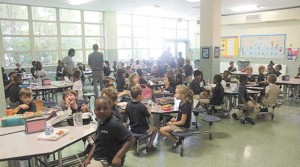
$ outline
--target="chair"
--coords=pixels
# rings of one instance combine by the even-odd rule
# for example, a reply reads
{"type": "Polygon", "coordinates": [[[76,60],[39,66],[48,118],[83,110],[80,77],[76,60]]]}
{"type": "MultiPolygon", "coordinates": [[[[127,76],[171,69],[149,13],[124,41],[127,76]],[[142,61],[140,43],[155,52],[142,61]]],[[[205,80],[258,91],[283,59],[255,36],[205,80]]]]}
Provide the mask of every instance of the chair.
{"type": "Polygon", "coordinates": [[[137,156],[138,155],[139,155],[140,152],[146,149],[148,144],[148,140],[151,136],[151,133],[141,134],[132,133],[136,140],[135,139],[134,150],[137,156]]]}
{"type": "Polygon", "coordinates": [[[184,139],[186,139],[196,133],[198,132],[195,132],[199,129],[188,129],[188,130],[181,132],[171,132],[172,135],[178,138],[180,138],[178,139],[182,141],[182,142],[180,150],[180,156],[183,157],[184,153],[183,155],[184,151],[183,153],[184,147],[184,139]]]}
{"type": "Polygon", "coordinates": [[[88,101],[87,102],[90,108],[90,100],[92,96],[95,97],[95,94],[93,93],[86,93],[84,94],[83,95],[84,99],[88,98],[88,101]]]}
{"type": "Polygon", "coordinates": [[[261,109],[262,110],[259,110],[263,112],[259,112],[257,113],[258,117],[260,115],[271,115],[271,120],[273,120],[275,115],[274,112],[276,107],[281,105],[281,103],[280,102],[276,102],[278,103],[269,106],[269,107],[261,109]]]}
{"type": "Polygon", "coordinates": [[[43,100],[38,99],[34,101],[36,105],[37,112],[42,112],[44,107],[44,103],[43,100]]]}

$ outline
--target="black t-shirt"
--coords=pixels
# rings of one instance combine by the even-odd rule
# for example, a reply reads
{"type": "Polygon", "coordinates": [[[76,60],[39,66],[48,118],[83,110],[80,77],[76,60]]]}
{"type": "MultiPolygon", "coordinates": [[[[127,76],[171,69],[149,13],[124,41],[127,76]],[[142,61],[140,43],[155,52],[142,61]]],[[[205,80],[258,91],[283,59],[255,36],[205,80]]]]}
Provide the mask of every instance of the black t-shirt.
{"type": "Polygon", "coordinates": [[[234,72],[238,70],[234,67],[230,67],[232,66],[228,67],[228,71],[230,72],[234,72]]]}
{"type": "Polygon", "coordinates": [[[143,103],[139,102],[131,101],[126,106],[125,111],[130,121],[130,123],[129,124],[133,133],[145,133],[148,128],[149,130],[149,124],[148,126],[147,118],[150,117],[150,113],[148,112],[146,107],[143,103]]]}
{"type": "Polygon", "coordinates": [[[20,88],[19,84],[16,83],[10,87],[8,92],[9,98],[10,96],[10,101],[13,103],[15,103],[19,101],[19,92],[21,88],[20,88]]]}
{"type": "Polygon", "coordinates": [[[82,100],[76,100],[77,106],[79,107],[75,108],[77,109],[71,108],[72,112],[72,116],[75,112],[76,113],[81,111],[81,107],[84,103],[84,101],[82,100]]]}
{"type": "Polygon", "coordinates": [[[224,97],[224,89],[222,85],[221,84],[217,84],[213,91],[213,94],[211,99],[210,102],[211,105],[221,105],[223,101],[224,97]]]}
{"type": "Polygon", "coordinates": [[[238,96],[239,104],[243,104],[242,97],[244,97],[244,98],[247,103],[250,99],[249,94],[248,94],[246,86],[242,84],[241,83],[238,89],[238,96]]]}
{"type": "Polygon", "coordinates": [[[199,95],[202,91],[206,90],[202,87],[200,87],[201,82],[203,82],[203,86],[205,86],[206,85],[204,80],[200,82],[194,79],[193,79],[191,83],[189,84],[189,88],[193,91],[194,95],[199,95]]]}
{"type": "MultiPolygon", "coordinates": [[[[94,153],[94,159],[97,160],[106,160],[110,163],[111,163],[116,153],[121,149],[122,145],[126,142],[128,138],[132,136],[132,135],[129,130],[125,127],[121,120],[120,120],[113,116],[112,116],[103,122],[99,121],[97,131],[96,129],[96,134],[95,143],[96,147],[94,153]]],[[[122,159],[124,160],[124,156],[122,159]]]]}
{"type": "Polygon", "coordinates": [[[125,84],[125,78],[123,77],[117,77],[116,80],[116,84],[117,86],[116,87],[118,92],[122,92],[124,90],[125,84]]]}
{"type": "Polygon", "coordinates": [[[178,127],[183,127],[188,129],[190,126],[191,118],[192,104],[190,104],[187,102],[183,103],[184,104],[180,103],[179,110],[177,117],[177,120],[175,121],[180,121],[182,116],[182,114],[186,114],[187,116],[187,118],[185,124],[178,127]]]}
{"type": "Polygon", "coordinates": [[[260,73],[259,74],[257,80],[257,82],[261,82],[265,80],[265,78],[264,74],[260,73]]]}
{"type": "Polygon", "coordinates": [[[21,74],[22,73],[27,71],[23,68],[20,69],[16,68],[14,72],[21,74]]]}
{"type": "Polygon", "coordinates": [[[169,92],[174,94],[175,92],[175,88],[171,86],[169,86],[169,87],[165,89],[165,91],[169,91],[169,92]]]}
{"type": "Polygon", "coordinates": [[[123,117],[116,106],[115,104],[112,108],[112,112],[115,117],[121,120],[123,120],[123,117]]]}
{"type": "MultiPolygon", "coordinates": [[[[30,102],[28,106],[29,106],[29,108],[24,110],[22,109],[21,109],[16,113],[19,114],[24,114],[26,112],[36,112],[37,110],[37,108],[35,102],[30,102]]],[[[19,102],[16,102],[14,106],[11,108],[16,108],[20,105],[25,104],[21,101],[17,101],[19,102]]]]}
{"type": "Polygon", "coordinates": [[[63,68],[59,65],[58,64],[56,71],[56,77],[64,77],[63,72],[63,68]]]}
{"type": "Polygon", "coordinates": [[[278,77],[282,74],[279,72],[274,72],[274,74],[278,77]]]}
{"type": "Polygon", "coordinates": [[[247,76],[247,81],[250,82],[255,82],[256,80],[254,76],[253,75],[249,76],[251,77],[247,76]]]}
{"type": "Polygon", "coordinates": [[[191,76],[193,73],[193,69],[191,65],[189,64],[185,64],[183,68],[185,73],[185,76],[191,76]]]}
{"type": "Polygon", "coordinates": [[[146,82],[145,78],[141,78],[140,81],[141,86],[143,84],[147,85],[147,80],[146,82]]]}
{"type": "MultiPolygon", "coordinates": [[[[5,92],[5,98],[9,97],[10,96],[9,92],[10,88],[14,85],[12,85],[6,89],[5,92]]],[[[6,86],[11,83],[10,82],[9,80],[5,82],[4,85],[5,86],[6,86]]]]}

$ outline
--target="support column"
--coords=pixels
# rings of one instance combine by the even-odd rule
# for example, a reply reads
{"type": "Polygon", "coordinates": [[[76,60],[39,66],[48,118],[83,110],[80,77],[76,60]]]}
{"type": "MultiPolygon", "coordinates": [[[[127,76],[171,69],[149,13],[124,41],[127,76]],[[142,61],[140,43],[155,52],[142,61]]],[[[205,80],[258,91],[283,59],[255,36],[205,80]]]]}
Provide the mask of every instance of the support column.
{"type": "Polygon", "coordinates": [[[200,70],[203,71],[204,75],[204,79],[208,79],[212,81],[214,75],[220,73],[220,58],[215,58],[214,55],[214,51],[215,47],[216,47],[220,48],[221,40],[221,0],[201,0],[200,5],[200,54],[201,52],[200,61],[200,70]],[[203,58],[206,54],[203,55],[203,51],[207,51],[207,47],[209,51],[208,57],[209,55],[209,58],[203,58]]]}
{"type": "Polygon", "coordinates": [[[117,47],[118,49],[117,36],[117,17],[116,12],[104,12],[104,28],[105,46],[105,60],[107,60],[111,62],[113,61],[117,61],[118,59],[118,52],[117,47]]]}

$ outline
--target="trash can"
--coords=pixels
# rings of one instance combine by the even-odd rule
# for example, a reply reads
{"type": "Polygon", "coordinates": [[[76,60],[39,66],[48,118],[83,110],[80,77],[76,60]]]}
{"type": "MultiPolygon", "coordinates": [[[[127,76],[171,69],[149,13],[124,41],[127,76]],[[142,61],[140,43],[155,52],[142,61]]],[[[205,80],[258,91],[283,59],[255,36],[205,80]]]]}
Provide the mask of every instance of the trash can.
{"type": "Polygon", "coordinates": [[[244,72],[246,71],[246,67],[250,65],[250,61],[239,60],[237,63],[238,67],[238,70],[244,72]]]}

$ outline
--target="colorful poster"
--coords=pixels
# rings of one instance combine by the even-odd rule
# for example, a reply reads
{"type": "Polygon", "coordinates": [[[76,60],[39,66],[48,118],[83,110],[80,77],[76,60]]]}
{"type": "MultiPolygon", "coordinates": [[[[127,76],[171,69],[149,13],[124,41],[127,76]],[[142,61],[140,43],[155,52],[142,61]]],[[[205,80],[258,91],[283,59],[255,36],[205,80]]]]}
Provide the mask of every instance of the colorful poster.
{"type": "Polygon", "coordinates": [[[299,48],[288,48],[288,57],[287,55],[288,61],[296,61],[297,58],[299,53],[299,48]]]}
{"type": "Polygon", "coordinates": [[[221,56],[222,58],[237,57],[239,52],[238,48],[239,46],[239,37],[237,36],[228,36],[226,37],[222,37],[221,42],[221,49],[220,47],[221,56]]]}
{"type": "Polygon", "coordinates": [[[241,36],[240,39],[240,57],[263,58],[277,58],[282,59],[284,58],[286,35],[284,34],[276,34],[274,35],[253,35],[241,36]]]}

